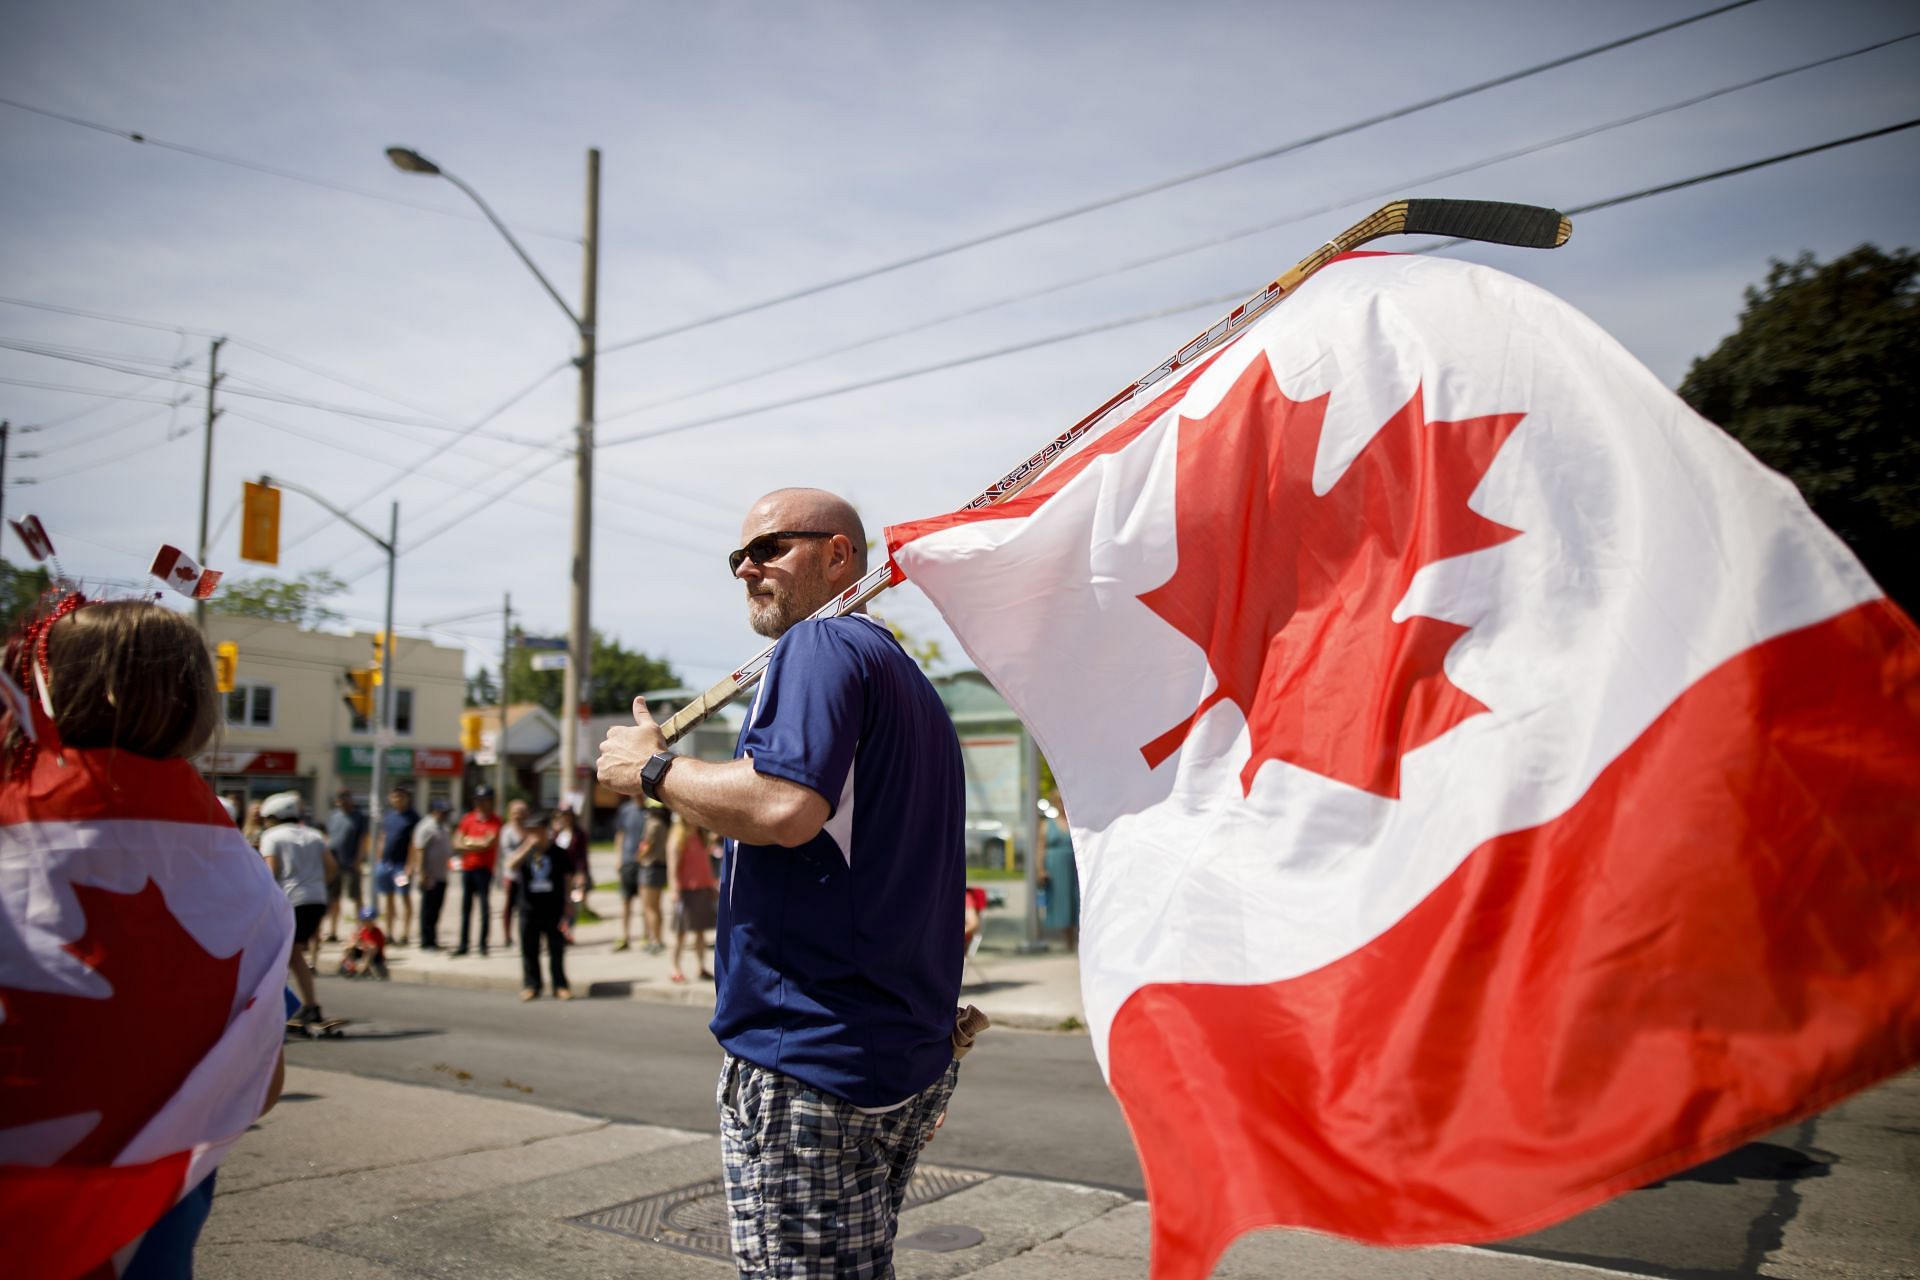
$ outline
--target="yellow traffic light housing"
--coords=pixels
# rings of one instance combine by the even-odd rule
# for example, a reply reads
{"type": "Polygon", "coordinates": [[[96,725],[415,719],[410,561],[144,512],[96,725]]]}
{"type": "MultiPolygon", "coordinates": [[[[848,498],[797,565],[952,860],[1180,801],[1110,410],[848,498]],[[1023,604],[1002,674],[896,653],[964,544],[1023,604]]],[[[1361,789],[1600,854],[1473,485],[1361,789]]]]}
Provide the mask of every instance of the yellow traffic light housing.
{"type": "Polygon", "coordinates": [[[364,721],[371,723],[373,719],[373,689],[376,682],[376,673],[370,670],[349,670],[344,674],[349,690],[344,696],[344,700],[351,710],[364,721]]]}
{"type": "Polygon", "coordinates": [[[372,682],[376,687],[383,682],[385,665],[390,647],[386,631],[373,632],[372,645],[372,682]]]}
{"type": "Polygon", "coordinates": [[[221,642],[215,647],[214,662],[217,690],[221,693],[231,693],[234,688],[239,654],[237,644],[233,642],[221,642]]]}
{"type": "Polygon", "coordinates": [[[245,481],[243,492],[240,556],[243,560],[274,565],[279,563],[279,547],[281,491],[269,485],[245,481]]]}
{"type": "Polygon", "coordinates": [[[468,710],[461,714],[461,742],[463,750],[469,754],[479,751],[483,744],[483,724],[486,716],[480,711],[468,710]]]}

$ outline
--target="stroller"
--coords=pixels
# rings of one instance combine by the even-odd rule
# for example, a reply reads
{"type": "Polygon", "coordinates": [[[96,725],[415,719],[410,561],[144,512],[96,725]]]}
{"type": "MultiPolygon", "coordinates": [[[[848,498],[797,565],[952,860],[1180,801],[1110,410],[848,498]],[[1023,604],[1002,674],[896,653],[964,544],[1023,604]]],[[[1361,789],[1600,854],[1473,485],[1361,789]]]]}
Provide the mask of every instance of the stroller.
{"type": "Polygon", "coordinates": [[[368,905],[360,913],[361,924],[358,932],[350,945],[343,952],[338,971],[339,976],[353,978],[373,977],[383,981],[389,978],[385,955],[385,935],[375,922],[376,909],[368,905]]]}

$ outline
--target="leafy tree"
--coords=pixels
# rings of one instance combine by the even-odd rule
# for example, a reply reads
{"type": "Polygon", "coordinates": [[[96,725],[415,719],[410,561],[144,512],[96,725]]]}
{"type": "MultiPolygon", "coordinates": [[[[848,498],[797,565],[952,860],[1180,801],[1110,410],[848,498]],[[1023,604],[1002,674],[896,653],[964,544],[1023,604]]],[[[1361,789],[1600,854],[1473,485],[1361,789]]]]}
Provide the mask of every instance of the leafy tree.
{"type": "Polygon", "coordinates": [[[1920,292],[1915,291],[1920,257],[1906,248],[1890,253],[1867,244],[1824,266],[1807,253],[1791,263],[1775,261],[1762,288],[1749,288],[1739,328],[1710,354],[1694,362],[1679,392],[1694,409],[1727,429],[1763,462],[1793,479],[1817,514],[1846,541],[1889,595],[1911,613],[1920,612],[1920,558],[1913,554],[1915,534],[1920,533],[1920,292]]]}
{"type": "MultiPolygon", "coordinates": [[[[628,710],[635,696],[647,690],[680,686],[682,679],[667,662],[622,647],[616,639],[609,639],[595,630],[592,640],[590,708],[595,714],[610,714],[628,710]]],[[[554,714],[560,713],[564,671],[534,671],[531,665],[532,651],[515,647],[509,667],[511,698],[516,701],[535,701],[554,714]]]]}
{"type": "Polygon", "coordinates": [[[473,674],[466,678],[465,706],[469,708],[484,706],[496,706],[498,701],[498,687],[489,669],[483,665],[473,674]]]}
{"type": "Polygon", "coordinates": [[[294,623],[305,628],[314,629],[342,621],[343,615],[328,605],[328,600],[346,589],[346,584],[327,570],[315,570],[290,581],[269,576],[241,579],[226,585],[209,603],[210,610],[220,613],[294,623]]]}
{"type": "Polygon", "coordinates": [[[24,567],[0,562],[0,607],[5,610],[4,622],[0,624],[0,634],[11,632],[13,628],[36,604],[51,584],[50,573],[42,566],[24,567]]]}
{"type": "Polygon", "coordinates": [[[913,658],[923,671],[931,673],[936,665],[940,663],[944,656],[940,642],[936,639],[919,640],[901,626],[889,619],[876,618],[887,627],[908,655],[913,658]]]}

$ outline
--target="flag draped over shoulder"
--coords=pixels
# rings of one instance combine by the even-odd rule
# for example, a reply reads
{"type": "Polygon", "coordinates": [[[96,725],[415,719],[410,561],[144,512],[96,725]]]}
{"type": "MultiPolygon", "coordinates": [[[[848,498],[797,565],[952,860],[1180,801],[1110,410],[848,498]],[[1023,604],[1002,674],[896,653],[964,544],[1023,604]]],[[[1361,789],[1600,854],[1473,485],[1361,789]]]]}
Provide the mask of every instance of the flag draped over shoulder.
{"type": "Polygon", "coordinates": [[[1792,488],[1690,410],[1594,323],[1536,287],[1472,264],[1357,254],[1334,264],[1235,342],[1002,505],[889,528],[889,550],[1036,735],[1061,785],[1083,881],[1082,978],[1094,1046],[1137,1139],[1152,1207],[1154,1275],[1200,1277],[1239,1232],[1294,1224],[1382,1244],[1479,1241],[1533,1230],[1716,1154],[1920,1060],[1920,637],[1792,488]]]}
{"type": "Polygon", "coordinates": [[[189,761],[157,761],[114,750],[43,749],[29,774],[0,783],[0,1171],[0,1257],[10,1275],[112,1276],[150,1226],[211,1172],[260,1112],[282,1044],[285,1013],[282,995],[293,923],[286,898],[189,761]]]}

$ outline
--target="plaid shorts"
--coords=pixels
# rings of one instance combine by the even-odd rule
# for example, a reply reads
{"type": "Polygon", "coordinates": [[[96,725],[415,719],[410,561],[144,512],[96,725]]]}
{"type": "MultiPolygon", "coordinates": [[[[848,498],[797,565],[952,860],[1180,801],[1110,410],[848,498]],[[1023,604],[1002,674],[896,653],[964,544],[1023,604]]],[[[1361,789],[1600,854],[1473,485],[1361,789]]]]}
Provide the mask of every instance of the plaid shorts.
{"type": "Polygon", "coordinates": [[[898,1215],[920,1153],[932,1137],[936,1120],[945,1112],[957,1079],[957,1061],[934,1083],[899,1108],[879,1115],[867,1115],[843,1100],[815,1090],[786,1075],[728,1056],[723,1063],[717,1092],[733,1256],[744,1280],[890,1280],[898,1215]]]}

